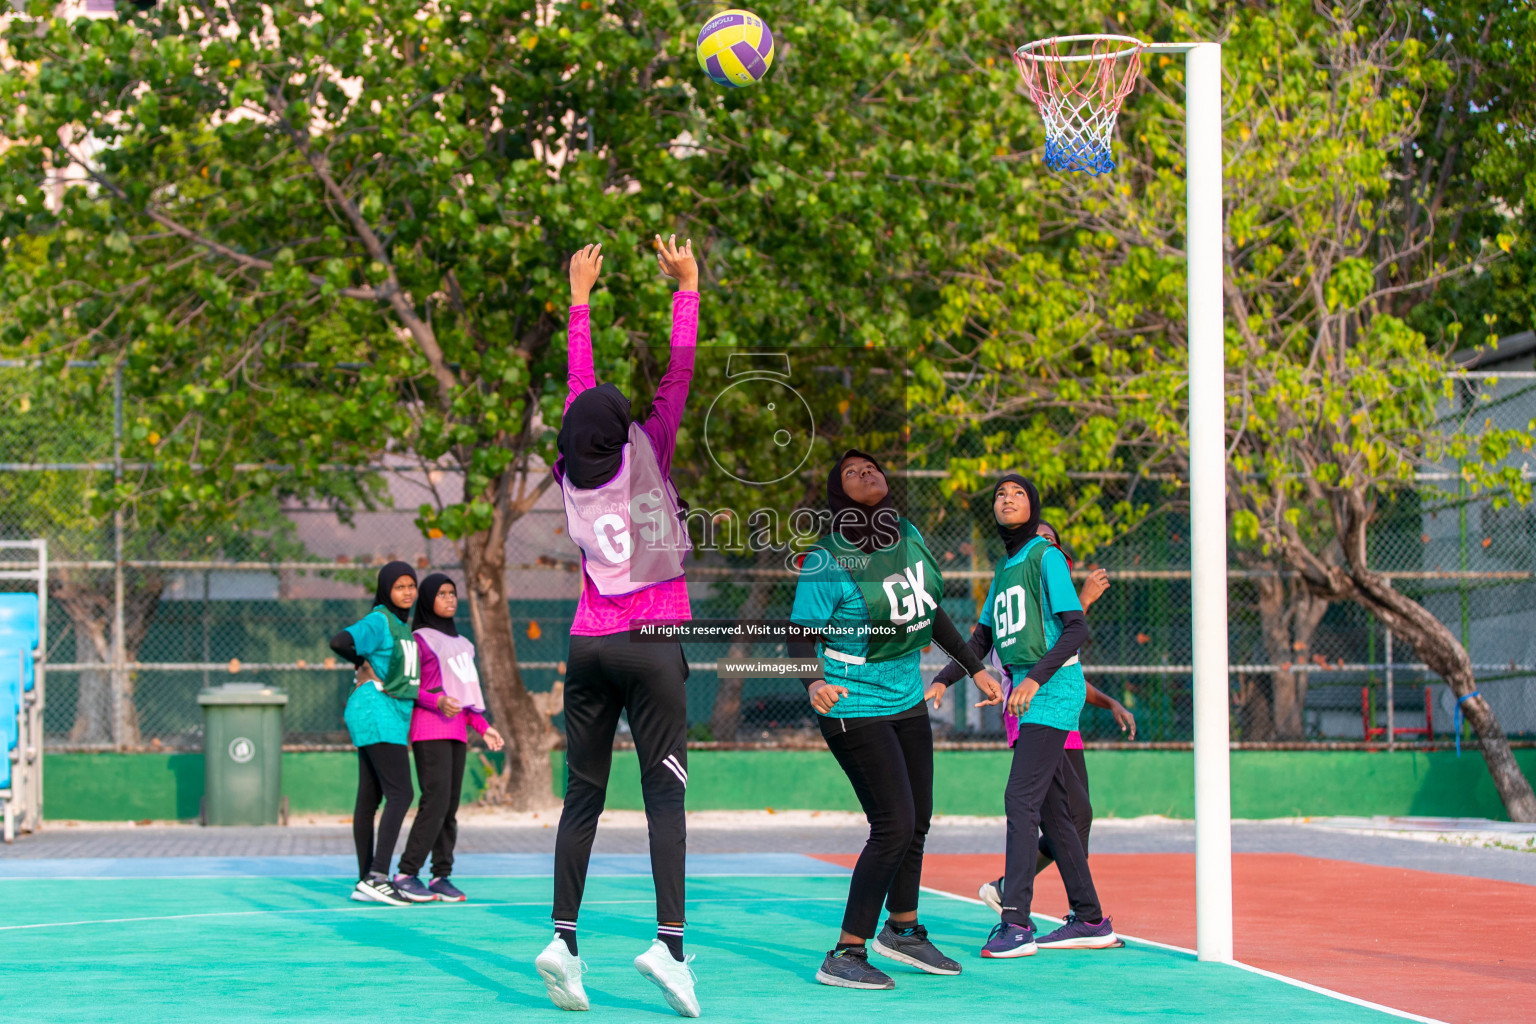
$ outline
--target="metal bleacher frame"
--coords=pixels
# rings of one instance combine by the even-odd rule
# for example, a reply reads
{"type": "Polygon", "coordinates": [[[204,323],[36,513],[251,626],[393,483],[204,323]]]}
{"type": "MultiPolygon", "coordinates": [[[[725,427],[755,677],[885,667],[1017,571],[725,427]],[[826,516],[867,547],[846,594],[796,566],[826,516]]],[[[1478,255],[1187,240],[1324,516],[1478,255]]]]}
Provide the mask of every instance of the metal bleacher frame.
{"type": "Polygon", "coordinates": [[[38,639],[34,654],[34,682],[30,693],[23,686],[18,707],[18,740],[15,750],[5,753],[12,760],[10,789],[0,789],[0,805],[3,809],[3,838],[6,843],[12,842],[17,831],[37,832],[43,822],[43,718],[47,640],[47,623],[48,549],[46,539],[25,541],[0,540],[0,550],[30,549],[36,553],[36,568],[15,568],[16,563],[0,562],[0,580],[29,580],[35,582],[38,601],[38,639]]]}

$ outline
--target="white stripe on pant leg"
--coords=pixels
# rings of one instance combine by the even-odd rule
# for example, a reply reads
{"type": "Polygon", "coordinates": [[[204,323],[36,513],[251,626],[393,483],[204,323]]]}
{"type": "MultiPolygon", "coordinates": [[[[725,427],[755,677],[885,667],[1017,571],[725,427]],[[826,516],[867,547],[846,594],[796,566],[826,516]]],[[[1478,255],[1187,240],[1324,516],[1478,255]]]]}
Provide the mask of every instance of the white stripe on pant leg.
{"type": "Polygon", "coordinates": [[[665,760],[670,762],[682,775],[685,782],[687,779],[687,772],[686,770],[677,759],[676,755],[669,755],[665,760]]]}
{"type": "Polygon", "coordinates": [[[677,760],[675,755],[670,755],[662,762],[672,769],[675,775],[676,773],[686,786],[688,776],[686,771],[677,760]]]}
{"type": "Polygon", "coordinates": [[[687,781],[686,776],[678,767],[669,760],[664,760],[661,764],[674,774],[682,785],[686,788],[687,781]]]}

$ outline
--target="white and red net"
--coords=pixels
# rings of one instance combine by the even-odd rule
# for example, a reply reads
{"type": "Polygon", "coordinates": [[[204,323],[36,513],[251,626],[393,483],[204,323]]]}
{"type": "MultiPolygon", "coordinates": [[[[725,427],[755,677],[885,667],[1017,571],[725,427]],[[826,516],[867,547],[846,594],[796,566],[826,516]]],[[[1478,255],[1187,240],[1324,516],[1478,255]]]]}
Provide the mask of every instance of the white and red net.
{"type": "Polygon", "coordinates": [[[1086,172],[1095,176],[1115,169],[1112,153],[1113,132],[1120,106],[1139,78],[1141,52],[1145,45],[1133,37],[1109,35],[1081,35],[1048,38],[1020,46],[1013,55],[1030,95],[1042,114],[1046,128],[1045,164],[1057,172],[1086,172]]]}

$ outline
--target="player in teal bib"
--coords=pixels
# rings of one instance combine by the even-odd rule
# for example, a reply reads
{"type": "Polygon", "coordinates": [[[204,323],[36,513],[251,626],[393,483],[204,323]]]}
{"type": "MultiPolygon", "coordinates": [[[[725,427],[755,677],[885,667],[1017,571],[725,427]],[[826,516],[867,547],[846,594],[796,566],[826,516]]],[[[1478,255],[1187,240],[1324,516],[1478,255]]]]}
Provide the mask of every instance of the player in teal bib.
{"type": "Polygon", "coordinates": [[[803,557],[790,620],[816,635],[818,642],[791,641],[791,656],[822,658],[822,675],[804,680],[828,746],[853,786],[870,825],[870,836],[854,870],[840,938],[817,972],[818,982],[839,987],[885,989],[895,987],[890,977],[868,963],[867,940],[878,953],[933,974],[958,975],[961,966],[931,944],[917,917],[923,850],[932,809],[933,756],[927,699],[938,707],[946,686],[935,683],[925,694],[919,664],[921,648],[933,643],[961,662],[993,704],[1002,702],[1001,687],[970,652],[940,603],[944,586],[936,561],[915,526],[897,514],[884,473],[872,456],[850,449],[828,475],[828,503],[833,522],[829,534],[803,557]],[[882,901],[890,913],[884,927],[875,935],[882,901]]]}
{"type": "Polygon", "coordinates": [[[1018,719],[1017,734],[1011,732],[1013,759],[1004,795],[1007,835],[1001,920],[980,952],[986,958],[1010,958],[1032,955],[1039,948],[1105,948],[1118,942],[1109,919],[1103,915],[1068,800],[1064,746],[1069,731],[1076,728],[1087,688],[1076,652],[1087,639],[1086,621],[1062,551],[1038,535],[1041,502],[1033,484],[1016,474],[1007,474],[994,488],[994,517],[1007,554],[999,563],[968,648],[974,657],[993,651],[1009,685],[1008,711],[1018,719]],[[1055,856],[1073,913],[1062,926],[1037,941],[1030,913],[1040,836],[1043,829],[1055,856]]]}
{"type": "Polygon", "coordinates": [[[415,638],[407,623],[417,596],[415,571],[404,562],[392,561],[380,569],[372,610],[362,619],[338,633],[331,641],[332,649],[356,667],[355,686],[346,704],[344,719],[359,756],[359,783],[352,822],[360,876],[351,898],[403,906],[412,900],[398,891],[390,880],[389,866],[400,827],[414,797],[407,743],[410,723],[420,684],[420,660],[415,638]],[[384,803],[375,845],[374,815],[384,803]]]}

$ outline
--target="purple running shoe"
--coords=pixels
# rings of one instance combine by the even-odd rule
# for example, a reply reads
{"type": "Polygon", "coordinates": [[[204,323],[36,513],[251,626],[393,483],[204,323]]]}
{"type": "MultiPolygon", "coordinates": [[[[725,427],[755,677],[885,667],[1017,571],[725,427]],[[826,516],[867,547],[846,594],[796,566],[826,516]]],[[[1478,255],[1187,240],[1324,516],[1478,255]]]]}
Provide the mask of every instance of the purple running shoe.
{"type": "Polygon", "coordinates": [[[1100,949],[1116,946],[1119,942],[1108,916],[1092,924],[1083,921],[1070,913],[1061,926],[1037,940],[1038,947],[1045,949],[1100,949]]]}
{"type": "Polygon", "coordinates": [[[993,929],[980,953],[983,958],[1013,958],[1034,955],[1037,948],[1033,930],[1000,921],[993,929]]]}

